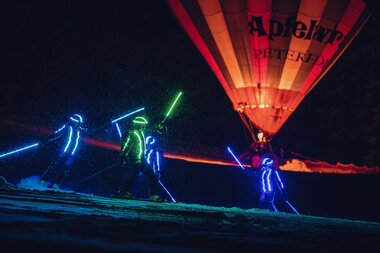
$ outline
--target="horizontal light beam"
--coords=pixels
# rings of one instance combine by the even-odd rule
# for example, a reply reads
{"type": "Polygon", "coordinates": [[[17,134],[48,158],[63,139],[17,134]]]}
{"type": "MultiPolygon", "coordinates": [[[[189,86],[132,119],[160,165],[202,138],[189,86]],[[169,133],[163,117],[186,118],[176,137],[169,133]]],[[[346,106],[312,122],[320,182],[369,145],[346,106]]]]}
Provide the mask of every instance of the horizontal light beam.
{"type": "Polygon", "coordinates": [[[145,110],[144,106],[143,108],[140,108],[127,114],[120,117],[112,121],[111,123],[114,123],[119,121],[136,113],[141,111],[145,110]]]}
{"type": "Polygon", "coordinates": [[[4,154],[2,154],[1,153],[0,158],[13,154],[17,153],[21,151],[29,149],[35,147],[39,145],[39,143],[35,143],[31,145],[28,145],[28,146],[12,151],[8,152],[4,154]]]}

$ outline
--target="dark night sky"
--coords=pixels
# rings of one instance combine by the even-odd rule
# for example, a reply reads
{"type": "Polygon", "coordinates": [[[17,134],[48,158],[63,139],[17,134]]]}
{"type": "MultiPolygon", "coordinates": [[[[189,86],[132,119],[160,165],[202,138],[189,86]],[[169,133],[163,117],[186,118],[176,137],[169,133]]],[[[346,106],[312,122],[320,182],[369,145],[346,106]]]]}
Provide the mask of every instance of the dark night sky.
{"type": "MultiPolygon", "coordinates": [[[[0,84],[0,118],[10,118],[55,128],[72,113],[79,112],[85,114],[90,126],[94,127],[102,124],[111,118],[144,104],[151,120],[159,120],[167,103],[177,90],[183,90],[185,94],[177,115],[169,124],[171,138],[182,145],[199,145],[222,148],[231,144],[241,153],[250,143],[239,118],[211,70],[171,13],[165,1],[73,1],[19,2],[13,1],[0,7],[0,84]]],[[[283,147],[289,151],[294,151],[317,159],[379,166],[380,141],[378,132],[380,116],[380,99],[378,70],[380,55],[380,26],[372,17],[365,27],[343,56],[325,77],[307,97],[275,137],[273,143],[275,148],[283,147]]],[[[10,138],[7,134],[7,126],[1,125],[3,137],[2,148],[9,144],[10,138]]]]}

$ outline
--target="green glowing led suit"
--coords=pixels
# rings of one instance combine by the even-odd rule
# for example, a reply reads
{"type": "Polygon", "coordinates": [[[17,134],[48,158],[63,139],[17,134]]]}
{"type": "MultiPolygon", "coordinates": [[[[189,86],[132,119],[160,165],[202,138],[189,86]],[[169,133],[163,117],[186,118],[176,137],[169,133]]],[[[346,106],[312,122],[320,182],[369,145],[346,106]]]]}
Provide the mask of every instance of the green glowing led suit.
{"type": "Polygon", "coordinates": [[[122,154],[122,158],[127,160],[128,161],[132,162],[141,163],[144,161],[145,152],[146,152],[145,140],[145,136],[144,131],[135,129],[130,131],[129,131],[127,135],[123,136],[121,146],[122,154]]]}

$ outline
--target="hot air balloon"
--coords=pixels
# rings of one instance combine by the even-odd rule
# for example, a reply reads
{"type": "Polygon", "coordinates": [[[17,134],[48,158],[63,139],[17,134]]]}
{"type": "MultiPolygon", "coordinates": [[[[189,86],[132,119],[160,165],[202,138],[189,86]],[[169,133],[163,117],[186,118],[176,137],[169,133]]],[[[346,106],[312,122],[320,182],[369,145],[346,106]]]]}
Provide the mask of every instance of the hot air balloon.
{"type": "Polygon", "coordinates": [[[268,140],[279,130],[305,97],[335,63],[349,45],[368,19],[370,14],[362,0],[168,0],[169,5],[177,19],[203,56],[217,77],[236,110],[249,130],[254,140],[258,141],[257,131],[268,140]]]}

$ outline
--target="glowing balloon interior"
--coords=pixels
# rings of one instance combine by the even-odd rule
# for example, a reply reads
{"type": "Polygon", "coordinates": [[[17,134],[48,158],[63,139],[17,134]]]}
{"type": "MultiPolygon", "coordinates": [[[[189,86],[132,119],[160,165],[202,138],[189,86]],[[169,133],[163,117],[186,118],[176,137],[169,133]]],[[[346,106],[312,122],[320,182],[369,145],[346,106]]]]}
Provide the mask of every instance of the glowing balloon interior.
{"type": "Polygon", "coordinates": [[[340,56],[363,26],[369,17],[369,13],[364,3],[360,0],[285,0],[191,0],[167,0],[174,14],[212,69],[232,102],[235,110],[239,112],[243,121],[254,136],[252,122],[257,129],[274,136],[304,98],[326,73],[340,56]]]}

